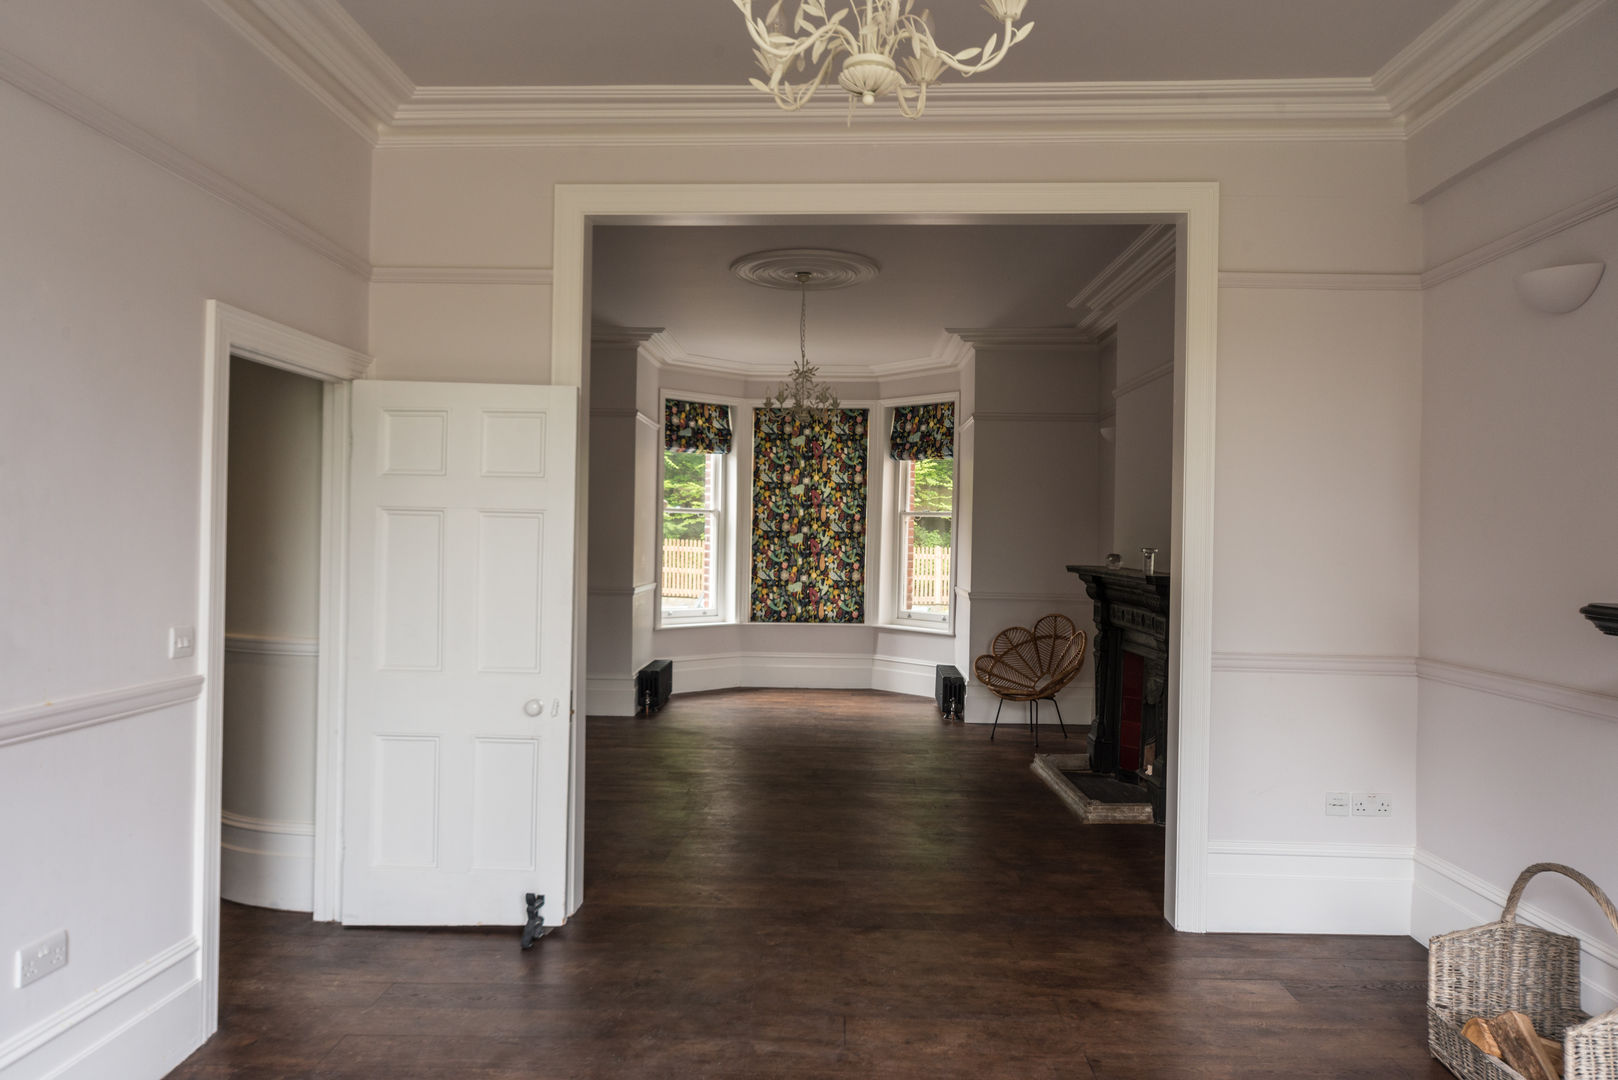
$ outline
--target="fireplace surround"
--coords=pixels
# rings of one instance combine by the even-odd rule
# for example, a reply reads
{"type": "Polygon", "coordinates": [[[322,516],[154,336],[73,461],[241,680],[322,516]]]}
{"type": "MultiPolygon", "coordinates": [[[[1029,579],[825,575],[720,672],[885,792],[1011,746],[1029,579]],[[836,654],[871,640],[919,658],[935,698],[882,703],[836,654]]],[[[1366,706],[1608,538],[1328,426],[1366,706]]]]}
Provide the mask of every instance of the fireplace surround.
{"type": "Polygon", "coordinates": [[[1101,566],[1069,565],[1067,569],[1081,578],[1093,603],[1097,632],[1094,644],[1095,716],[1088,738],[1090,770],[1143,786],[1151,799],[1154,820],[1161,824],[1165,819],[1168,743],[1167,697],[1169,650],[1170,575],[1101,566]]]}

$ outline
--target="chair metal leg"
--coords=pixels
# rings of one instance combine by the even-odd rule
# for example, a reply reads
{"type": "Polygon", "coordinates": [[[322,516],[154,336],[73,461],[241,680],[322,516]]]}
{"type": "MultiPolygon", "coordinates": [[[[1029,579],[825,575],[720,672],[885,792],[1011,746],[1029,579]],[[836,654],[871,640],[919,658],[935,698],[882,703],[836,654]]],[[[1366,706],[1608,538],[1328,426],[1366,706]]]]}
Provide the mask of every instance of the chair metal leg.
{"type": "Polygon", "coordinates": [[[1068,737],[1058,703],[1054,697],[1050,699],[1058,715],[1059,723],[1064,739],[1068,737]]]}
{"type": "Polygon", "coordinates": [[[1029,718],[1030,726],[1034,746],[1037,750],[1039,744],[1038,739],[1039,732],[1038,721],[1038,701],[1029,701],[1029,718]]]}
{"type": "Polygon", "coordinates": [[[991,729],[991,742],[994,741],[995,733],[997,729],[1001,708],[1003,708],[1004,700],[1005,699],[1001,698],[997,707],[994,723],[991,729]]]}

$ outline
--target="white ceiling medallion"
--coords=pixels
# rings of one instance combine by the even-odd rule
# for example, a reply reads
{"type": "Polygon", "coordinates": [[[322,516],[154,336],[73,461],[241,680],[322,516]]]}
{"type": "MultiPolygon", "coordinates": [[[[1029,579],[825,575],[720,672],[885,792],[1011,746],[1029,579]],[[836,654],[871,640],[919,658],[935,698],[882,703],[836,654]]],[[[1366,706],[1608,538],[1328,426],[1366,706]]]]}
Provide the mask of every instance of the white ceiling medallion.
{"type": "Polygon", "coordinates": [[[813,97],[839,56],[843,57],[837,83],[849,94],[851,120],[855,101],[868,106],[893,93],[904,116],[918,119],[925,109],[927,89],[949,69],[967,77],[997,67],[1011,47],[1025,39],[1035,24],[1016,25],[1028,0],[984,0],[983,7],[1003,28],[990,35],[985,45],[950,53],[936,45],[931,15],[925,10],[916,15],[912,0],[847,0],[847,6],[828,16],[825,0],[800,0],[789,35],[781,10],[785,0],[777,0],[763,19],[752,16],[752,0],[732,0],[743,14],[755,46],[755,57],[767,80],[750,78],[751,86],[771,96],[782,110],[797,111],[813,97]],[[807,83],[795,85],[787,79],[790,71],[808,73],[811,65],[819,65],[807,83]],[[902,62],[895,54],[904,51],[902,62]]]}
{"type": "Polygon", "coordinates": [[[880,273],[880,264],[865,255],[838,250],[811,248],[787,248],[760,251],[741,256],[730,265],[731,272],[743,281],[774,289],[819,291],[846,288],[872,280],[880,273]]]}

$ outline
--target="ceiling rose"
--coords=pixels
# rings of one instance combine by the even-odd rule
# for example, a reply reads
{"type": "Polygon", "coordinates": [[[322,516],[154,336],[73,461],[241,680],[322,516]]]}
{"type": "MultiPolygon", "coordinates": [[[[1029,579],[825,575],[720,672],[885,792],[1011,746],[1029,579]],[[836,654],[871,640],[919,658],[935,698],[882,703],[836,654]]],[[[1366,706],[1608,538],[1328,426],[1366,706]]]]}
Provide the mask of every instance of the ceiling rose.
{"type": "Polygon", "coordinates": [[[950,53],[937,46],[929,11],[914,12],[914,0],[847,0],[847,5],[828,15],[826,0],[800,0],[788,34],[782,0],[777,0],[762,19],[752,14],[752,0],[732,0],[745,17],[757,61],[767,79],[751,78],[751,86],[771,96],[782,110],[796,111],[808,103],[841,56],[837,82],[849,95],[851,121],[855,101],[870,107],[878,98],[893,94],[904,116],[918,119],[925,109],[927,89],[950,69],[966,77],[997,67],[1011,47],[1025,39],[1034,27],[1032,22],[1017,26],[1028,0],[984,0],[983,8],[1002,26],[981,46],[950,53]],[[810,81],[795,85],[788,78],[795,71],[810,81]]]}
{"type": "Polygon", "coordinates": [[[810,248],[786,248],[754,252],[737,258],[730,266],[731,272],[743,281],[770,288],[800,291],[819,291],[845,288],[873,280],[881,270],[879,264],[868,256],[839,250],[810,248]]]}

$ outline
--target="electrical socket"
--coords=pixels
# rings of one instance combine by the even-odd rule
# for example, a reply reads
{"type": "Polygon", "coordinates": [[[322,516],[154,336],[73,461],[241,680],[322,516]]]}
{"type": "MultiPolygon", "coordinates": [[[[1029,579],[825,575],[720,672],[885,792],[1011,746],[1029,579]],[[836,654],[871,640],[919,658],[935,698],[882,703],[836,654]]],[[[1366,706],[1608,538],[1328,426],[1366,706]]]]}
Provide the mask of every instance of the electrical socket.
{"type": "Polygon", "coordinates": [[[1356,817],[1369,817],[1386,818],[1392,816],[1392,804],[1391,795],[1379,793],[1353,793],[1351,801],[1352,815],[1356,817]]]}
{"type": "Polygon", "coordinates": [[[1324,812],[1328,816],[1350,816],[1350,797],[1348,792],[1327,792],[1324,812]]]}
{"type": "Polygon", "coordinates": [[[16,986],[20,989],[66,966],[68,959],[68,933],[63,930],[26,946],[16,953],[16,986]]]}

